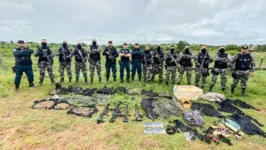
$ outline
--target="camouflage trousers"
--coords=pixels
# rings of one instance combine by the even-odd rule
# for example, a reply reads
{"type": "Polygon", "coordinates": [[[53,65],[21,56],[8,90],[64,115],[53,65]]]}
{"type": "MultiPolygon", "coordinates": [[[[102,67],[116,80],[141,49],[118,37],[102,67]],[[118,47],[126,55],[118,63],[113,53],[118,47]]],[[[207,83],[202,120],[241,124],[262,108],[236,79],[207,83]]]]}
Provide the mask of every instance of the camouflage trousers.
{"type": "Polygon", "coordinates": [[[38,64],[40,75],[40,83],[42,83],[44,79],[45,75],[45,71],[47,67],[47,71],[49,75],[51,82],[54,82],[54,77],[52,64],[50,62],[46,61],[42,61],[38,64]]]}
{"type": "Polygon", "coordinates": [[[183,75],[186,71],[187,79],[187,84],[190,85],[191,83],[191,79],[192,67],[188,67],[180,66],[179,70],[178,83],[180,84],[182,81],[183,75]]]}
{"type": "Polygon", "coordinates": [[[211,85],[209,86],[213,87],[215,84],[217,80],[219,74],[220,74],[221,80],[221,86],[222,88],[226,88],[227,76],[226,77],[227,73],[226,75],[226,69],[224,69],[214,68],[212,71],[213,76],[212,77],[211,85]]]}
{"type": "Polygon", "coordinates": [[[86,63],[79,62],[75,62],[75,69],[76,79],[79,79],[80,73],[81,70],[85,79],[86,77],[87,79],[87,72],[86,63]]]}
{"type": "Polygon", "coordinates": [[[232,88],[236,88],[236,87],[238,83],[240,79],[241,81],[241,88],[244,89],[246,88],[246,84],[249,78],[249,76],[250,70],[245,71],[237,70],[235,71],[236,75],[233,80],[232,87],[232,88]]]}
{"type": "Polygon", "coordinates": [[[196,72],[195,81],[195,85],[198,86],[199,84],[200,78],[202,78],[202,85],[200,86],[204,87],[206,83],[207,76],[209,75],[208,70],[208,68],[204,68],[196,67],[196,72]]]}
{"type": "Polygon", "coordinates": [[[174,85],[175,81],[177,69],[177,66],[167,66],[166,69],[166,82],[169,82],[170,80],[170,74],[171,76],[171,80],[174,85]]]}
{"type": "Polygon", "coordinates": [[[59,70],[61,80],[63,77],[64,79],[64,70],[66,69],[68,74],[68,78],[71,79],[72,79],[71,64],[72,63],[60,63],[59,70]]]}
{"type": "Polygon", "coordinates": [[[99,61],[92,61],[89,63],[90,67],[90,77],[93,78],[94,78],[94,71],[96,67],[98,77],[101,78],[101,62],[99,61]]]}
{"type": "Polygon", "coordinates": [[[163,79],[163,64],[159,64],[157,65],[153,65],[153,68],[152,73],[153,71],[152,75],[152,79],[151,80],[153,81],[155,77],[155,75],[157,75],[158,73],[159,77],[159,81],[162,81],[163,79]]]}
{"type": "Polygon", "coordinates": [[[150,82],[152,78],[153,74],[152,65],[147,65],[147,68],[145,65],[141,65],[143,66],[143,71],[144,79],[145,83],[146,81],[150,82]]]}

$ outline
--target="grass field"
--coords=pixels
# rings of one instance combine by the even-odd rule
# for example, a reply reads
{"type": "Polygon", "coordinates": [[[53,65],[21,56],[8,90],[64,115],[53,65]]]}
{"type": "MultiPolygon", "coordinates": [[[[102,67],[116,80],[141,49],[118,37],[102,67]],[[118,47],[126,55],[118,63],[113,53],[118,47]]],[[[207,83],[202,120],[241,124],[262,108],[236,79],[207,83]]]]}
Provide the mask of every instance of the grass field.
{"type": "MultiPolygon", "coordinates": [[[[119,149],[123,150],[140,149],[194,149],[251,149],[262,150],[266,149],[266,140],[256,135],[252,136],[245,135],[244,139],[240,140],[233,140],[234,145],[230,147],[222,143],[218,145],[213,144],[209,145],[199,141],[193,142],[186,142],[184,138],[183,134],[176,134],[172,136],[168,135],[144,135],[143,130],[142,123],[131,121],[123,124],[122,119],[118,118],[116,122],[112,124],[107,122],[103,124],[97,125],[96,121],[99,113],[90,119],[66,114],[66,111],[44,110],[35,110],[30,108],[35,100],[41,99],[49,97],[47,93],[55,88],[50,82],[49,78],[45,78],[44,85],[37,88],[28,88],[27,78],[23,75],[21,88],[18,93],[13,93],[13,83],[14,75],[11,71],[11,67],[14,63],[14,57],[4,57],[5,71],[1,69],[0,78],[0,116],[1,120],[0,127],[0,149],[91,149],[95,150],[106,149],[119,149]]],[[[260,121],[261,123],[266,125],[266,105],[265,101],[266,97],[266,76],[264,71],[257,71],[254,76],[249,79],[247,91],[248,97],[240,97],[240,90],[237,90],[235,95],[232,99],[239,98],[261,109],[260,112],[250,110],[242,109],[244,112],[260,121]]],[[[152,89],[157,92],[161,92],[165,91],[172,92],[172,86],[159,85],[157,77],[156,82],[151,84],[135,83],[125,83],[122,85],[128,88],[135,87],[142,89],[152,89]]],[[[130,110],[131,118],[134,119],[134,104],[141,102],[141,96],[137,96],[135,100],[130,100],[130,110]]],[[[73,85],[81,85],[84,87],[94,87],[98,88],[103,87],[105,83],[98,83],[97,77],[94,84],[83,85],[83,82],[78,83],[73,83],[73,85]]],[[[218,119],[204,116],[205,122],[204,127],[206,128],[218,119]]],[[[37,84],[39,75],[38,73],[37,60],[33,58],[34,64],[35,82],[37,84]]],[[[112,101],[122,100],[126,101],[124,95],[117,94],[112,97],[112,101]]],[[[59,80],[58,65],[57,57],[55,63],[55,69],[54,71],[57,82],[59,80]]],[[[229,75],[227,92],[225,96],[229,97],[229,89],[232,79],[229,75]]],[[[261,55],[265,55],[266,53],[254,53],[257,62],[259,62],[261,55]]],[[[120,86],[119,82],[114,83],[112,81],[106,86],[120,86]]],[[[220,93],[219,79],[214,91],[220,93]]],[[[159,119],[155,121],[163,122],[166,127],[168,123],[159,119]]],[[[144,122],[152,122],[145,117],[144,122]]],[[[102,65],[104,77],[104,61],[102,65]]],[[[266,126],[261,128],[266,132],[266,126]]],[[[211,77],[208,77],[209,84],[211,77]]],[[[74,64],[72,68],[74,74],[74,64]]],[[[63,86],[68,86],[66,82],[63,86]]]]}

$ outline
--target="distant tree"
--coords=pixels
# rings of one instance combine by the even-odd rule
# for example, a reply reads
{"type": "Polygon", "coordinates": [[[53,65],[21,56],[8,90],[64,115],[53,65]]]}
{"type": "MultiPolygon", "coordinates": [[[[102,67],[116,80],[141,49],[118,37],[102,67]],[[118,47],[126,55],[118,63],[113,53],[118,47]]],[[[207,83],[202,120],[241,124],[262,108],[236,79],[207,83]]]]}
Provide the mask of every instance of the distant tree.
{"type": "Polygon", "coordinates": [[[177,44],[177,51],[179,52],[184,50],[182,49],[184,49],[187,44],[188,46],[188,42],[184,41],[179,41],[177,44]]]}
{"type": "Polygon", "coordinates": [[[13,40],[11,40],[10,43],[13,44],[14,44],[13,40]]]}

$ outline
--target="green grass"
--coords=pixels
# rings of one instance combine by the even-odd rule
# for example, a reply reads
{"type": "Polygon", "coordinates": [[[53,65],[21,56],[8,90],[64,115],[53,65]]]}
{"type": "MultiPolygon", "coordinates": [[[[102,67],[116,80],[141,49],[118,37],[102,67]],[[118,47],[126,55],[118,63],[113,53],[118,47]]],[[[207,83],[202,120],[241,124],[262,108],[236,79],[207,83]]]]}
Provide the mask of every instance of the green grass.
{"type": "MultiPolygon", "coordinates": [[[[159,149],[194,149],[249,149],[257,149],[255,150],[265,149],[266,145],[265,139],[256,135],[252,136],[245,135],[244,139],[240,140],[233,140],[234,145],[230,147],[222,143],[218,146],[214,144],[209,145],[199,141],[193,142],[186,142],[182,133],[171,136],[169,135],[147,135],[143,134],[143,130],[142,123],[131,121],[134,117],[134,104],[141,102],[141,96],[136,96],[134,100],[128,100],[130,103],[130,118],[128,123],[123,123],[121,118],[117,118],[116,122],[112,124],[107,122],[103,124],[97,125],[96,121],[99,113],[90,119],[66,114],[66,111],[46,110],[35,110],[30,108],[35,100],[41,99],[49,97],[47,93],[55,88],[50,83],[49,78],[45,78],[44,85],[37,88],[28,88],[27,78],[23,75],[21,88],[17,94],[12,92],[14,87],[13,83],[14,75],[11,71],[11,67],[14,63],[14,58],[6,55],[4,58],[5,71],[1,70],[0,77],[0,116],[1,120],[0,127],[0,149],[123,149],[152,149],[150,150],[159,149]]],[[[234,99],[239,98],[263,110],[259,112],[251,110],[241,109],[247,114],[259,120],[262,124],[266,124],[266,105],[265,101],[266,97],[266,80],[265,72],[261,71],[257,71],[254,77],[250,78],[247,89],[248,97],[241,97],[239,88],[236,92],[234,99]]],[[[158,77],[155,82],[151,84],[135,83],[124,83],[123,86],[130,88],[134,87],[147,90],[152,89],[157,92],[172,92],[172,86],[168,86],[158,84],[158,77]]],[[[120,82],[113,83],[113,81],[107,84],[97,82],[97,77],[94,84],[84,85],[81,81],[79,84],[73,83],[73,85],[81,85],[84,87],[93,88],[91,87],[99,88],[105,85],[110,86],[120,86],[120,82]]],[[[204,127],[206,128],[218,119],[204,116],[205,122],[204,127]]],[[[34,63],[35,83],[37,83],[39,77],[37,63],[37,59],[33,58],[34,63]]],[[[54,71],[57,82],[59,80],[58,61],[56,56],[54,65],[55,69],[54,71]]],[[[117,94],[112,97],[112,101],[125,100],[125,95],[117,94]]],[[[220,92],[219,78],[213,91],[220,92]]],[[[229,78],[227,83],[228,87],[232,84],[232,79],[229,74],[229,78]]],[[[163,121],[159,118],[157,121],[162,121],[164,125],[168,125],[167,121],[163,121]]],[[[104,58],[102,64],[103,76],[104,76],[104,58]]],[[[260,56],[256,54],[255,57],[258,62],[260,56]]],[[[229,87],[226,92],[226,96],[229,97],[229,87]]],[[[145,117],[144,122],[152,122],[145,117]]],[[[72,68],[74,76],[74,62],[72,68]]],[[[266,127],[261,128],[266,132],[266,127]]],[[[207,82],[210,83],[210,75],[207,82]]],[[[66,82],[63,86],[69,86],[66,82]]],[[[110,120],[106,116],[105,120],[110,120]]]]}

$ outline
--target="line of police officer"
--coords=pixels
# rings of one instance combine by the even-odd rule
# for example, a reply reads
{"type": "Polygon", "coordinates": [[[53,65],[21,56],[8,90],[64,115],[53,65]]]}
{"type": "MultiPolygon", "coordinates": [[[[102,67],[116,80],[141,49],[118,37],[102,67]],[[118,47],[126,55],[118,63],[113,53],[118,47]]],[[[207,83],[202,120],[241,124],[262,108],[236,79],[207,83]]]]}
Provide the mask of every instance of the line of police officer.
{"type": "MultiPolygon", "coordinates": [[[[130,83],[130,67],[132,63],[131,81],[134,81],[136,72],[137,72],[139,81],[141,81],[143,72],[145,82],[149,83],[153,81],[156,75],[158,75],[160,85],[163,81],[163,70],[164,66],[166,70],[166,86],[170,82],[175,85],[176,72],[179,72],[178,80],[177,84],[180,85],[182,81],[183,75],[186,71],[187,79],[187,84],[191,86],[191,74],[194,60],[196,69],[195,84],[197,87],[201,78],[201,88],[204,89],[206,83],[206,79],[209,74],[209,64],[214,61],[214,66],[211,72],[213,75],[209,90],[211,92],[216,82],[218,76],[220,73],[222,91],[225,91],[227,79],[226,70],[230,67],[234,79],[231,88],[232,95],[240,79],[241,83],[242,95],[245,95],[246,83],[248,81],[249,75],[252,75],[255,70],[255,62],[253,57],[248,52],[248,46],[246,45],[242,46],[240,53],[230,58],[228,54],[225,51],[225,47],[221,46],[214,59],[209,55],[206,44],[202,46],[200,51],[197,55],[193,55],[188,44],[180,55],[175,51],[175,47],[171,45],[169,53],[164,54],[159,44],[154,52],[150,50],[150,45],[146,45],[144,52],[140,47],[138,43],[136,43],[133,49],[129,50],[126,43],[123,44],[123,48],[118,52],[110,40],[107,47],[103,51],[102,55],[106,57],[105,67],[106,69],[106,81],[109,82],[111,70],[112,70],[113,80],[116,81],[117,77],[116,73],[117,71],[116,60],[120,55],[120,82],[124,83],[124,70],[126,70],[126,81],[130,83]]],[[[59,69],[61,82],[64,82],[64,70],[66,69],[68,74],[69,84],[72,80],[71,63],[71,57],[75,56],[75,68],[76,82],[79,82],[80,71],[82,71],[85,83],[88,83],[87,71],[86,66],[86,61],[89,60],[91,84],[93,82],[95,68],[97,72],[100,83],[102,81],[101,74],[101,49],[94,38],[88,52],[83,48],[81,43],[79,43],[75,46],[74,51],[69,47],[67,41],[64,41],[62,45],[58,50],[56,54],[53,54],[45,39],[43,39],[35,54],[36,57],[39,57],[38,62],[40,73],[39,86],[43,83],[46,67],[52,83],[55,83],[53,72],[53,56],[58,55],[60,64],[59,69]]],[[[33,80],[34,82],[32,67],[31,55],[33,51],[25,47],[24,41],[20,40],[18,43],[18,48],[12,50],[16,60],[15,92],[19,89],[20,82],[23,71],[27,75],[30,87],[34,87],[33,80]]]]}

